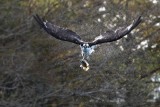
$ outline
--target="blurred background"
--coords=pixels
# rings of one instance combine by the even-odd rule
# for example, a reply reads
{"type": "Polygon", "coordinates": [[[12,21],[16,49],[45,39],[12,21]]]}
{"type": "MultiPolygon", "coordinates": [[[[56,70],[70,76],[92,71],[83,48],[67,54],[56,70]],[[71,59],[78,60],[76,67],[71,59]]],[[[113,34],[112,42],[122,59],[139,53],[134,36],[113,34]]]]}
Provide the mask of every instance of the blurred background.
{"type": "Polygon", "coordinates": [[[156,107],[160,106],[160,0],[1,0],[0,3],[0,106],[3,107],[143,107],[156,107]],[[50,36],[42,29],[38,25],[33,18],[34,13],[59,26],[71,29],[79,34],[81,38],[87,41],[91,41],[102,32],[131,24],[137,17],[141,15],[144,21],[134,30],[130,34],[115,42],[103,44],[97,47],[95,52],[90,58],[90,70],[87,72],[83,71],[79,66],[81,57],[79,46],[71,43],[58,40],[50,36]]]}

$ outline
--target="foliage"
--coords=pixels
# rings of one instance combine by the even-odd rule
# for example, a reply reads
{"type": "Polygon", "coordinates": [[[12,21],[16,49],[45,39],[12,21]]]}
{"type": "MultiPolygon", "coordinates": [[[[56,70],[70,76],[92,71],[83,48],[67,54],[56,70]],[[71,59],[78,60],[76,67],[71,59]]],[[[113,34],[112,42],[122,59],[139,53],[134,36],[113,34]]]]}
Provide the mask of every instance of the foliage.
{"type": "Polygon", "coordinates": [[[126,107],[136,107],[140,106],[157,107],[160,98],[153,99],[152,93],[159,85],[159,81],[152,81],[153,76],[160,75],[160,45],[159,47],[160,39],[160,8],[159,10],[160,2],[154,3],[150,0],[70,0],[20,0],[0,0],[0,7],[0,58],[0,106],[7,107],[64,107],[68,106],[89,107],[100,107],[98,106],[111,107],[119,106],[126,107]],[[50,36],[42,30],[40,28],[31,15],[36,14],[36,13],[48,20],[60,26],[69,28],[78,33],[84,39],[90,41],[102,32],[111,29],[115,29],[121,26],[125,26],[129,24],[141,14],[143,18],[143,22],[130,34],[126,37],[116,42],[104,44],[96,48],[96,52],[92,55],[89,62],[91,67],[88,73],[79,68],[80,52],[79,47],[74,44],[60,41],[50,36]]]}

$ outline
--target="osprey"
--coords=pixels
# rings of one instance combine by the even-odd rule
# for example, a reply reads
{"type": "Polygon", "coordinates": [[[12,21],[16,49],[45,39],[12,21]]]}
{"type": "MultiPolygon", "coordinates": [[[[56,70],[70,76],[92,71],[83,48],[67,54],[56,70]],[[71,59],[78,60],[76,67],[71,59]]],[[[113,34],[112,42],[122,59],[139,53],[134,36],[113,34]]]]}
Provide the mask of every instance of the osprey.
{"type": "Polygon", "coordinates": [[[33,15],[34,18],[40,26],[42,28],[49,34],[57,39],[64,41],[66,41],[74,43],[80,45],[81,49],[81,53],[83,58],[82,58],[80,67],[82,67],[86,72],[89,68],[89,65],[87,61],[86,61],[92,53],[93,51],[94,53],[94,49],[97,44],[107,43],[108,42],[112,42],[122,38],[124,36],[128,34],[137,26],[138,26],[141,21],[141,16],[138,17],[133,23],[126,27],[121,27],[117,29],[114,31],[110,30],[100,34],[100,36],[96,37],[93,41],[89,42],[83,41],[78,34],[73,31],[72,30],[60,27],[47,21],[45,21],[38,16],[39,15],[33,15]]]}

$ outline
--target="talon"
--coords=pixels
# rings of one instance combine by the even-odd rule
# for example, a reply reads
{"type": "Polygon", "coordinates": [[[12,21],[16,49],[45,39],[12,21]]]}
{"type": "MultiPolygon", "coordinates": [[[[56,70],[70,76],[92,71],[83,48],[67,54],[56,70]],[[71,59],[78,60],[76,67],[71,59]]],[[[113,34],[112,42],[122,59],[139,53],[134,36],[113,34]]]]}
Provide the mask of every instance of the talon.
{"type": "Polygon", "coordinates": [[[84,59],[81,60],[81,65],[80,66],[84,71],[88,71],[89,69],[89,63],[84,59]]]}

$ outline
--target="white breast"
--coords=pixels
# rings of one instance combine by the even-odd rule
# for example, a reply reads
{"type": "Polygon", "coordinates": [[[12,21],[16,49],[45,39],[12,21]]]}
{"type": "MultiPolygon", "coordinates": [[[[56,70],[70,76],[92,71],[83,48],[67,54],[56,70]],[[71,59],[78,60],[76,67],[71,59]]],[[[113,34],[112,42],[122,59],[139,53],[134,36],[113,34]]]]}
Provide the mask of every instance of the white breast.
{"type": "Polygon", "coordinates": [[[90,47],[86,47],[80,46],[81,48],[81,53],[83,57],[83,58],[87,58],[88,60],[89,56],[90,55],[94,52],[94,48],[95,46],[90,47]]]}

